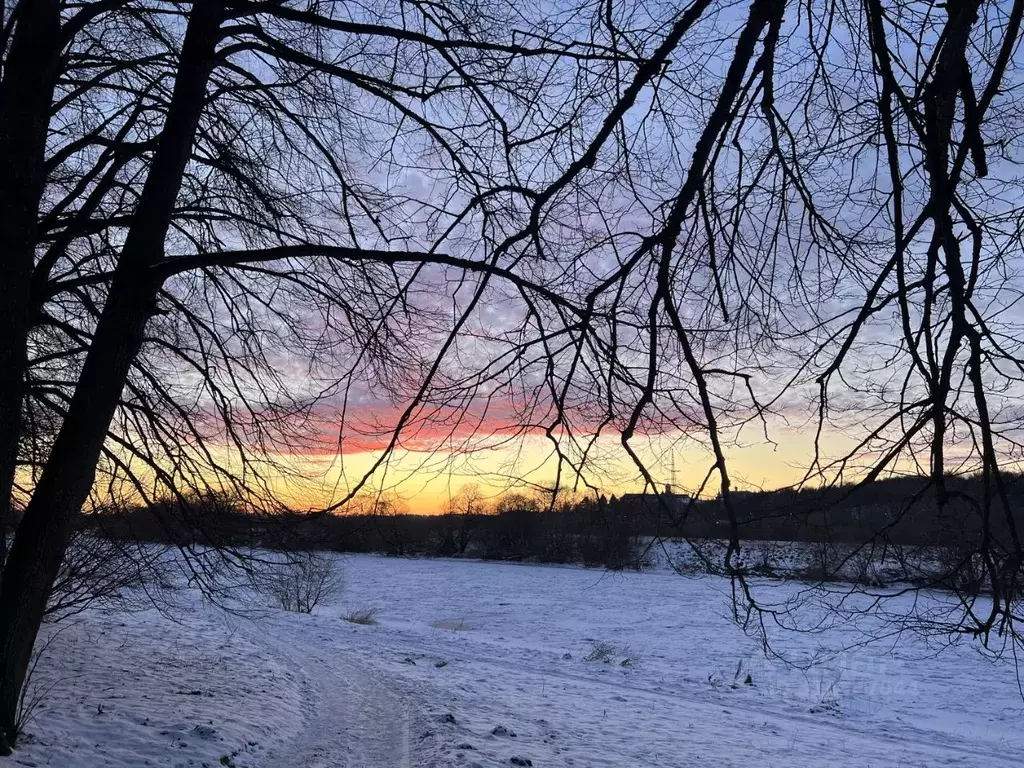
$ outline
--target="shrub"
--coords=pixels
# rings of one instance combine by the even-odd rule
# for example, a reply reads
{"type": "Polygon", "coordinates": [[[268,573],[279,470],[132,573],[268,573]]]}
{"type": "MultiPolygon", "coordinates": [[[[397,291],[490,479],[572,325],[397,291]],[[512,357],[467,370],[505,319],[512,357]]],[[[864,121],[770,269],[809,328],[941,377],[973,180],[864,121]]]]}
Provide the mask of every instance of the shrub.
{"type": "Polygon", "coordinates": [[[616,649],[614,645],[604,642],[596,642],[591,645],[591,650],[584,656],[584,660],[590,662],[597,662],[610,663],[616,653],[616,649]]]}
{"type": "Polygon", "coordinates": [[[347,613],[344,618],[347,622],[362,625],[377,625],[376,614],[376,609],[372,608],[362,608],[347,613]]]}
{"type": "Polygon", "coordinates": [[[320,604],[337,598],[341,591],[341,578],[333,558],[319,555],[315,553],[303,553],[291,556],[285,562],[271,565],[266,573],[260,579],[262,589],[272,597],[277,606],[286,611],[305,613],[310,613],[320,604]]]}

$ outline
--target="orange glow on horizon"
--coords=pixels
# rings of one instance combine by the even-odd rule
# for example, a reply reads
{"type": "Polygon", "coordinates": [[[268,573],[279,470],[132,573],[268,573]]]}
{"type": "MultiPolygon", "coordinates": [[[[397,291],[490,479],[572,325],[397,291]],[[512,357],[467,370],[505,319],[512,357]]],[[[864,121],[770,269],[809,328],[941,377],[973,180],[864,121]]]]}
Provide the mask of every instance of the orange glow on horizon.
{"type": "MultiPolygon", "coordinates": [[[[538,437],[526,437],[516,443],[470,453],[446,453],[441,447],[431,451],[396,451],[369,480],[360,493],[384,493],[402,500],[413,514],[433,514],[442,512],[449,500],[464,484],[476,484],[493,500],[510,489],[553,487],[557,474],[557,461],[550,442],[538,437]]],[[[370,451],[340,456],[292,454],[281,458],[294,472],[275,489],[283,503],[297,509],[316,509],[336,505],[381,457],[380,451],[370,451]]],[[[728,468],[734,489],[767,490],[799,483],[813,454],[812,435],[782,430],[776,438],[779,444],[756,443],[731,447],[727,452],[728,468]]],[[[714,463],[712,454],[702,447],[665,437],[648,437],[636,448],[658,488],[673,483],[672,463],[678,492],[695,494],[714,463]]],[[[597,457],[584,473],[586,480],[607,496],[643,490],[644,478],[617,441],[609,438],[597,457]]],[[[567,466],[563,467],[560,488],[593,493],[582,483],[574,489],[575,478],[567,466]]],[[[717,495],[719,484],[714,473],[701,494],[705,497],[717,495]]]]}

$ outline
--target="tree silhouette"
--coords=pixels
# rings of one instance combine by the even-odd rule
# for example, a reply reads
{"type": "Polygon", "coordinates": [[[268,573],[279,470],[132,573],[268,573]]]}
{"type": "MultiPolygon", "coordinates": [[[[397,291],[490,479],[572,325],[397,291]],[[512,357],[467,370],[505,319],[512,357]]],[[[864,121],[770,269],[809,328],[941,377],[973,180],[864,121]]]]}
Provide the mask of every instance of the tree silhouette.
{"type": "Polygon", "coordinates": [[[598,492],[607,436],[632,460],[647,487],[659,488],[640,444],[651,434],[668,435],[707,466],[695,495],[719,494],[730,531],[722,568],[734,578],[736,603],[762,619],[777,609],[759,603],[743,566],[729,451],[787,419],[809,419],[817,439],[801,485],[865,485],[883,476],[918,473],[928,480],[904,505],[967,518],[980,534],[953,564],[987,586],[988,598],[965,592],[952,631],[1019,639],[1022,546],[1005,474],[1020,459],[1021,329],[1016,272],[1021,228],[1019,42],[1024,4],[749,1],[737,7],[698,0],[680,8],[609,3],[554,4],[542,20],[511,3],[173,2],[24,0],[4,8],[0,89],[0,282],[0,456],[4,494],[21,513],[0,584],[0,731],[13,743],[15,706],[41,616],[77,516],[94,488],[126,486],[143,499],[230,492],[252,508],[272,508],[288,450],[345,451],[345,442],[363,438],[379,450],[371,468],[331,505],[338,508],[365,490],[402,446],[427,443],[457,453],[482,435],[494,442],[542,434],[550,443],[556,484],[598,492]],[[371,425],[353,413],[362,399],[395,416],[371,425]],[[958,486],[949,478],[966,473],[981,481],[958,486]]]}
{"type": "Polygon", "coordinates": [[[476,231],[501,193],[501,164],[492,158],[544,131],[544,119],[502,127],[495,103],[510,117],[558,101],[544,87],[544,78],[569,76],[587,63],[615,60],[605,47],[540,29],[516,28],[512,6],[495,10],[414,2],[371,10],[342,3],[223,2],[143,3],[119,0],[78,4],[21,2],[5,9],[0,117],[5,290],[0,413],[4,494],[23,506],[0,586],[0,727],[9,745],[16,737],[14,712],[36,632],[77,516],[95,483],[127,485],[145,499],[231,491],[251,505],[270,504],[278,466],[268,456],[295,445],[322,402],[358,384],[398,397],[436,356],[424,354],[451,325],[422,296],[453,272],[479,280],[496,271],[527,291],[529,283],[472,248],[453,256],[438,246],[476,231]],[[290,366],[295,358],[310,360],[305,377],[290,366]],[[431,195],[413,194],[420,183],[437,186],[431,195]]]}

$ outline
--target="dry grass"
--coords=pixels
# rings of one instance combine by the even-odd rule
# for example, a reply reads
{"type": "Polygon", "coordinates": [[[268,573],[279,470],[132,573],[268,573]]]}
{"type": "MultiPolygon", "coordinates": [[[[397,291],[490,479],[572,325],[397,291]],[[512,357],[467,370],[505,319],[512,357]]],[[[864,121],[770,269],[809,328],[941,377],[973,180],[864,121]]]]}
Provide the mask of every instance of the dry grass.
{"type": "Polygon", "coordinates": [[[372,608],[362,608],[351,611],[344,616],[345,621],[356,624],[372,626],[377,624],[376,613],[376,609],[372,608]]]}
{"type": "Polygon", "coordinates": [[[591,650],[584,656],[584,661],[591,662],[595,662],[610,663],[616,654],[616,649],[614,645],[604,642],[596,642],[592,644],[591,650]]]}

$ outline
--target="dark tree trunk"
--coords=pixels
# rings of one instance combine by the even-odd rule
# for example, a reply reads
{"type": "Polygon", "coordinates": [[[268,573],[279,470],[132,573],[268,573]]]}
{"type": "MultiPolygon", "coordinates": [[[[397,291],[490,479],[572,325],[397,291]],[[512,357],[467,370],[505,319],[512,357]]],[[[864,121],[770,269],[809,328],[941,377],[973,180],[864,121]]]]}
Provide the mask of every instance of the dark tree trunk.
{"type": "Polygon", "coordinates": [[[61,50],[60,5],[56,0],[37,0],[21,3],[17,10],[18,18],[0,85],[0,284],[4,293],[0,305],[0,564],[4,561],[7,551],[7,535],[11,522],[12,493],[21,428],[21,413],[24,395],[27,333],[32,319],[29,290],[38,228],[38,208],[45,181],[45,145],[61,50]]]}
{"type": "Polygon", "coordinates": [[[15,738],[18,699],[50,590],[64,555],[75,516],[80,512],[94,481],[97,462],[131,366],[141,347],[146,324],[155,309],[159,282],[151,276],[150,265],[162,257],[164,241],[205,100],[206,87],[213,64],[224,7],[221,0],[204,0],[193,4],[183,44],[176,81],[164,128],[136,209],[94,337],[66,415],[13,542],[0,588],[0,727],[11,744],[15,738]]]}

